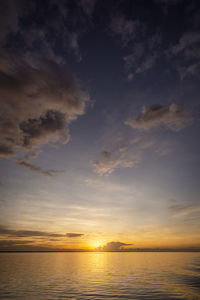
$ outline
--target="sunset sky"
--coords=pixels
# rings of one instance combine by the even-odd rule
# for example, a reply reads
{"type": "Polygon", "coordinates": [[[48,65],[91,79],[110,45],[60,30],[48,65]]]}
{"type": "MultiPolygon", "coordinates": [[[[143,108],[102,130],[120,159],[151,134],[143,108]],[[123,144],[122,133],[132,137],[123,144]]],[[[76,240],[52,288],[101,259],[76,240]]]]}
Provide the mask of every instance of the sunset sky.
{"type": "Polygon", "coordinates": [[[200,154],[200,2],[193,0],[107,0],[48,1],[0,0],[0,11],[0,174],[0,250],[83,249],[119,250],[133,248],[200,249],[200,154]]]}

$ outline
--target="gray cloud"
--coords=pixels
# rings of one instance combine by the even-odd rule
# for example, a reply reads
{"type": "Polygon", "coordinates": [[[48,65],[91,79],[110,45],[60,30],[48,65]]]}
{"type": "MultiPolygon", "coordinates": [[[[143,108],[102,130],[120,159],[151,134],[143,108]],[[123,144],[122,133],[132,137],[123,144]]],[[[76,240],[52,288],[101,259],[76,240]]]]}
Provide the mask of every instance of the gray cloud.
{"type": "Polygon", "coordinates": [[[128,75],[128,79],[130,80],[134,78],[136,74],[141,74],[151,69],[154,65],[159,55],[159,48],[162,40],[160,34],[157,33],[155,34],[149,38],[145,39],[145,37],[143,42],[135,42],[130,54],[124,57],[125,67],[125,69],[128,75]]]}
{"type": "Polygon", "coordinates": [[[116,150],[118,151],[112,152],[104,151],[100,153],[100,157],[98,161],[93,161],[92,164],[95,168],[96,173],[99,175],[110,175],[116,169],[121,167],[122,168],[132,167],[136,165],[140,162],[141,158],[141,154],[137,151],[133,152],[127,151],[130,149],[124,149],[124,151],[120,151],[120,149],[116,150]]]}
{"type": "Polygon", "coordinates": [[[115,15],[117,16],[112,16],[111,19],[110,29],[116,34],[118,34],[121,38],[124,45],[124,47],[127,43],[135,38],[136,32],[139,26],[141,26],[141,23],[137,20],[130,20],[125,17],[126,16],[120,15],[115,15]]]}
{"type": "Polygon", "coordinates": [[[85,234],[75,233],[68,233],[65,235],[69,238],[74,238],[83,236],[85,234]]]}
{"type": "Polygon", "coordinates": [[[17,247],[23,245],[27,245],[33,243],[33,241],[29,240],[0,240],[0,246],[1,250],[4,250],[4,248],[7,249],[7,248],[11,248],[17,246],[17,247]]]}
{"type": "MultiPolygon", "coordinates": [[[[80,115],[84,114],[86,105],[89,98],[86,92],[82,91],[77,80],[73,76],[67,69],[65,65],[59,65],[54,62],[47,60],[40,61],[33,58],[29,60],[13,56],[4,55],[0,56],[0,101],[1,105],[0,120],[0,139],[1,143],[0,150],[1,156],[7,157],[12,155],[17,150],[30,150],[50,142],[56,142],[67,143],[70,139],[68,126],[71,121],[76,119],[80,115]]],[[[25,166],[32,168],[33,167],[22,163],[25,166]]]]}
{"type": "Polygon", "coordinates": [[[116,145],[114,141],[112,144],[112,151],[103,151],[99,153],[98,159],[91,162],[94,168],[96,173],[101,176],[106,175],[106,176],[112,174],[116,169],[121,168],[127,168],[136,167],[140,162],[145,151],[150,148],[155,144],[155,139],[149,138],[136,137],[129,140],[119,142],[118,141],[116,145]]]}
{"type": "Polygon", "coordinates": [[[17,32],[18,28],[18,18],[21,10],[20,7],[19,3],[20,1],[5,0],[1,0],[0,5],[0,41],[3,41],[6,36],[9,32],[17,32]]]}
{"type": "Polygon", "coordinates": [[[95,8],[95,6],[98,0],[81,0],[80,3],[81,6],[84,12],[87,16],[91,16],[95,8]]]}
{"type": "Polygon", "coordinates": [[[52,0],[47,2],[43,2],[38,5],[37,1],[33,1],[9,0],[8,1],[2,0],[0,3],[0,38],[2,45],[6,45],[9,49],[16,51],[15,46],[17,47],[17,50],[21,51],[20,46],[27,52],[34,52],[57,61],[63,61],[63,59],[55,48],[59,35],[60,44],[64,51],[69,51],[74,53],[80,61],[81,56],[78,42],[79,38],[84,32],[86,30],[87,22],[87,18],[92,14],[97,0],[83,0],[79,2],[71,4],[70,1],[61,0],[59,1],[52,0]],[[45,11],[49,13],[44,13],[45,11]]]}
{"type": "Polygon", "coordinates": [[[65,172],[64,170],[59,170],[51,169],[45,170],[39,167],[22,160],[21,161],[17,161],[18,164],[22,167],[24,167],[30,169],[32,171],[37,172],[43,175],[50,176],[51,176],[65,172]]]}
{"type": "Polygon", "coordinates": [[[26,155],[22,159],[18,159],[14,160],[16,163],[22,167],[30,169],[32,171],[39,173],[43,175],[49,176],[53,176],[57,174],[63,173],[65,172],[64,170],[60,170],[50,169],[45,170],[38,166],[34,165],[31,163],[30,162],[31,160],[36,158],[42,151],[40,150],[36,150],[35,152],[31,152],[26,155]]]}
{"type": "Polygon", "coordinates": [[[43,237],[65,237],[65,234],[59,234],[50,232],[42,231],[23,230],[14,230],[6,227],[2,225],[0,225],[0,235],[3,236],[7,236],[24,237],[36,237],[34,236],[43,237]]]}
{"type": "Polygon", "coordinates": [[[200,210],[200,205],[198,204],[182,204],[178,203],[180,204],[175,204],[168,207],[169,211],[174,215],[182,217],[191,215],[196,214],[199,216],[200,210]]]}
{"type": "Polygon", "coordinates": [[[105,245],[106,246],[101,246],[95,249],[98,251],[120,251],[124,249],[124,247],[132,245],[133,244],[129,244],[121,242],[116,242],[112,241],[114,242],[110,242],[105,245]]]}
{"type": "Polygon", "coordinates": [[[176,44],[169,49],[168,53],[171,57],[175,58],[175,65],[179,74],[180,74],[180,78],[183,79],[187,77],[198,75],[200,74],[200,65],[199,61],[200,57],[200,45],[199,47],[200,40],[200,36],[199,32],[198,32],[192,31],[194,32],[187,32],[182,35],[177,44],[176,44]]]}
{"type": "Polygon", "coordinates": [[[163,125],[170,129],[174,131],[178,131],[182,129],[188,125],[192,120],[192,118],[191,113],[180,106],[178,104],[172,103],[169,107],[160,105],[146,106],[143,107],[142,112],[136,119],[130,119],[125,122],[125,124],[130,126],[133,128],[141,130],[148,130],[154,127],[159,127],[157,126],[163,125]]]}
{"type": "Polygon", "coordinates": [[[127,74],[129,80],[132,80],[137,74],[141,74],[151,69],[154,65],[159,55],[159,49],[162,41],[160,33],[156,33],[150,37],[146,37],[147,29],[143,23],[136,19],[135,20],[127,19],[124,15],[121,14],[113,16],[112,15],[110,28],[113,32],[119,36],[122,42],[122,46],[128,47],[130,52],[128,55],[124,56],[125,70],[127,74]],[[138,37],[140,37],[140,42],[138,41],[138,37]],[[141,43],[141,37],[144,38],[141,43]]]}
{"type": "Polygon", "coordinates": [[[119,35],[122,41],[123,46],[127,46],[131,42],[135,41],[133,45],[130,48],[130,53],[124,57],[125,67],[129,80],[132,80],[136,74],[141,74],[152,68],[155,63],[158,56],[158,47],[161,42],[161,36],[158,34],[153,35],[151,38],[144,39],[143,43],[136,40],[137,36],[144,36],[144,25],[138,20],[128,20],[125,16],[121,15],[111,17],[111,23],[110,28],[114,33],[119,35]]]}
{"type": "Polygon", "coordinates": [[[173,46],[171,50],[171,51],[173,54],[177,54],[185,50],[185,49],[193,47],[194,45],[200,41],[200,33],[198,32],[187,32],[183,34],[183,35],[180,39],[177,45],[173,46]]]}
{"type": "Polygon", "coordinates": [[[0,144],[0,158],[3,157],[8,157],[6,158],[13,156],[14,153],[10,147],[6,145],[0,144]]]}

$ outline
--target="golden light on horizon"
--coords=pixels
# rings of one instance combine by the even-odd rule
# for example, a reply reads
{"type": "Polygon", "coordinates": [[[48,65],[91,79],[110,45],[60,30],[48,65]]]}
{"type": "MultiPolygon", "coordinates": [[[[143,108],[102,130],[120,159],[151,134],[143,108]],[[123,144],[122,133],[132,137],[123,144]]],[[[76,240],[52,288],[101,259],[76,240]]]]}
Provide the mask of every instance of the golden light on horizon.
{"type": "Polygon", "coordinates": [[[103,242],[99,240],[94,240],[89,242],[89,247],[93,249],[97,248],[103,245],[103,242]]]}

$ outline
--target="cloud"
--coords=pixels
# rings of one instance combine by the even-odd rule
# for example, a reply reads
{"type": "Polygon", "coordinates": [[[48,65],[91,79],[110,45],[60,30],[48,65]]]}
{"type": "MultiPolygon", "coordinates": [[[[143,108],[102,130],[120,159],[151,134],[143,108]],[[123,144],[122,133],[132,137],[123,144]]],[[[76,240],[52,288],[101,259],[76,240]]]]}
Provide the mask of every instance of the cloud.
{"type": "Polygon", "coordinates": [[[187,32],[183,34],[179,41],[177,45],[176,45],[171,48],[171,52],[174,54],[177,54],[183,51],[187,48],[190,48],[195,45],[193,44],[199,43],[200,39],[200,33],[198,32],[187,32]]]}
{"type": "Polygon", "coordinates": [[[62,247],[61,249],[51,246],[48,243],[47,245],[35,244],[35,241],[31,240],[17,240],[19,239],[13,240],[2,240],[4,239],[0,240],[0,251],[63,251],[62,247]]]}
{"type": "Polygon", "coordinates": [[[107,180],[103,180],[98,178],[88,178],[84,180],[87,185],[91,188],[95,189],[96,190],[107,192],[109,193],[127,191],[127,186],[125,186],[117,184],[112,183],[107,180]]]}
{"type": "Polygon", "coordinates": [[[4,45],[15,53],[16,50],[23,53],[26,52],[34,52],[57,61],[63,61],[63,57],[59,53],[67,51],[73,52],[78,57],[79,61],[81,56],[78,42],[79,38],[86,30],[88,15],[92,14],[96,1],[94,0],[82,0],[81,2],[73,3],[63,0],[57,1],[53,0],[45,2],[41,2],[39,6],[36,0],[28,2],[19,0],[15,1],[9,0],[8,1],[2,0],[0,3],[0,40],[2,45],[4,45]],[[56,46],[59,41],[59,48],[56,46]]]}
{"type": "Polygon", "coordinates": [[[133,244],[129,244],[121,242],[117,242],[111,241],[113,242],[108,242],[105,246],[101,246],[95,249],[95,250],[100,251],[109,251],[107,252],[114,251],[121,251],[125,248],[124,247],[132,245],[133,244]]]}
{"type": "Polygon", "coordinates": [[[59,170],[51,169],[45,170],[39,167],[22,160],[21,161],[17,161],[18,164],[22,167],[24,167],[30,169],[32,171],[37,172],[43,175],[50,176],[54,176],[52,175],[59,174],[65,172],[64,170],[59,170]]]}
{"type": "MultiPolygon", "coordinates": [[[[11,55],[2,54],[0,57],[0,96],[1,109],[0,118],[0,153],[1,157],[9,157],[17,151],[22,150],[29,151],[45,144],[57,142],[63,143],[67,143],[70,138],[68,127],[71,121],[76,119],[80,115],[84,114],[89,97],[87,93],[82,90],[77,80],[67,69],[65,65],[58,64],[52,61],[35,59],[33,57],[29,60],[11,55]]],[[[32,165],[28,165],[25,161],[21,164],[32,169],[32,165]]]]}
{"type": "Polygon", "coordinates": [[[160,34],[157,33],[152,36],[147,38],[144,37],[144,41],[142,42],[135,42],[131,50],[131,53],[126,56],[123,58],[125,63],[125,69],[128,75],[128,79],[131,80],[135,77],[135,75],[144,73],[152,68],[156,62],[157,59],[159,55],[159,48],[162,40],[160,34]]]}
{"type": "Polygon", "coordinates": [[[172,57],[176,57],[175,65],[177,68],[177,70],[180,75],[181,80],[182,80],[187,77],[195,76],[200,74],[200,65],[199,61],[200,57],[200,45],[199,47],[200,39],[200,33],[198,32],[192,31],[194,32],[187,32],[182,35],[178,42],[178,43],[173,46],[168,50],[168,54],[172,57]]]}
{"type": "Polygon", "coordinates": [[[38,149],[40,150],[37,150],[33,152],[28,153],[28,154],[23,157],[23,162],[27,162],[27,163],[31,161],[33,159],[37,158],[38,156],[42,151],[43,150],[38,149]]]}
{"type": "Polygon", "coordinates": [[[1,250],[4,250],[4,248],[10,248],[23,245],[28,245],[34,242],[30,240],[0,240],[0,246],[1,250]]]}
{"type": "Polygon", "coordinates": [[[135,119],[130,119],[125,122],[125,124],[130,126],[133,128],[140,130],[149,130],[149,129],[163,125],[170,129],[174,131],[178,131],[182,129],[188,125],[192,120],[192,118],[191,113],[180,106],[180,105],[173,103],[169,106],[170,107],[162,105],[144,106],[140,115],[135,119]]]}
{"type": "Polygon", "coordinates": [[[21,159],[14,159],[14,162],[18,164],[19,166],[30,169],[32,171],[42,174],[42,175],[51,176],[61,173],[62,173],[66,172],[63,170],[59,170],[51,169],[45,170],[38,166],[34,165],[31,163],[30,162],[31,160],[36,158],[42,151],[40,149],[33,152],[31,152],[26,155],[21,159]]]}
{"type": "Polygon", "coordinates": [[[10,147],[9,149],[9,146],[1,144],[0,145],[0,158],[2,157],[7,158],[13,156],[14,153],[10,147]]]}
{"type": "Polygon", "coordinates": [[[200,209],[200,205],[198,204],[177,204],[169,206],[169,210],[172,214],[173,215],[177,217],[185,217],[193,215],[197,215],[197,217],[199,217],[200,209]]]}
{"type": "Polygon", "coordinates": [[[104,151],[100,153],[100,157],[98,161],[93,161],[92,164],[95,168],[96,173],[99,175],[110,175],[116,169],[121,167],[122,168],[132,167],[136,165],[140,162],[141,158],[140,152],[130,153],[127,148],[127,150],[123,152],[120,151],[120,148],[119,151],[112,152],[104,151]]]}
{"type": "Polygon", "coordinates": [[[159,147],[156,151],[161,157],[169,155],[173,150],[173,148],[168,145],[163,145],[159,147]]]}
{"type": "Polygon", "coordinates": [[[69,238],[72,238],[81,237],[85,234],[73,233],[68,233],[65,235],[69,238]]]}
{"type": "Polygon", "coordinates": [[[92,15],[95,8],[95,6],[98,0],[81,0],[80,3],[81,6],[84,12],[87,16],[91,16],[92,15]]]}
{"type": "Polygon", "coordinates": [[[128,168],[135,167],[139,164],[142,159],[143,153],[148,149],[152,147],[155,143],[155,139],[149,138],[144,138],[136,136],[136,137],[129,140],[118,142],[116,144],[112,143],[113,149],[112,151],[104,151],[100,152],[97,160],[92,161],[92,164],[95,169],[95,172],[100,176],[112,174],[116,169],[121,168],[128,168]]]}
{"type": "Polygon", "coordinates": [[[141,25],[139,21],[137,20],[130,20],[125,17],[126,16],[120,15],[116,15],[118,16],[112,16],[111,21],[110,28],[114,33],[119,35],[121,38],[123,42],[124,46],[131,40],[132,40],[135,38],[136,32],[139,26],[141,25]]]}
{"type": "Polygon", "coordinates": [[[24,237],[36,237],[34,236],[41,237],[65,237],[65,234],[52,233],[52,232],[41,231],[23,230],[16,230],[10,229],[2,225],[0,225],[0,235],[3,236],[7,236],[24,237]]]}
{"type": "Polygon", "coordinates": [[[2,42],[9,32],[17,32],[18,28],[18,18],[20,14],[21,8],[19,4],[19,1],[5,0],[1,0],[0,5],[0,42],[1,40],[2,42]]]}

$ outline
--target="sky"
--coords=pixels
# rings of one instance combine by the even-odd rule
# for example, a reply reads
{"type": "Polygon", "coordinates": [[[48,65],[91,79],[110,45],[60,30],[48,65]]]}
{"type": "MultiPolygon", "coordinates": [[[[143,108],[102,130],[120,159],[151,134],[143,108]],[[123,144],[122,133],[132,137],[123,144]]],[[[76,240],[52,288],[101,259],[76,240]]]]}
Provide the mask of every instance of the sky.
{"type": "Polygon", "coordinates": [[[0,188],[0,250],[90,250],[117,251],[143,249],[186,249],[195,250],[200,249],[200,187],[199,183],[200,157],[200,4],[198,0],[76,0],[45,1],[33,0],[1,0],[0,5],[0,188]]]}

